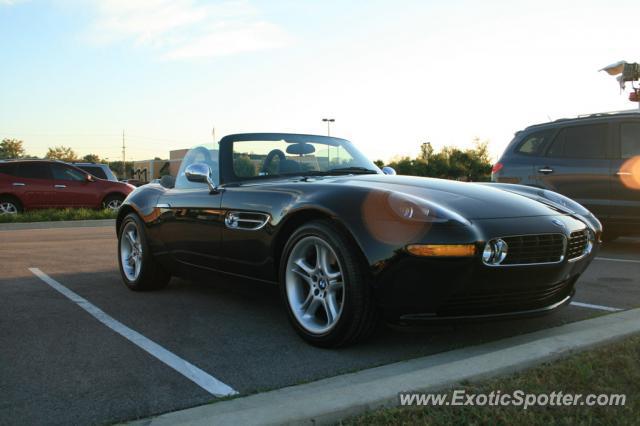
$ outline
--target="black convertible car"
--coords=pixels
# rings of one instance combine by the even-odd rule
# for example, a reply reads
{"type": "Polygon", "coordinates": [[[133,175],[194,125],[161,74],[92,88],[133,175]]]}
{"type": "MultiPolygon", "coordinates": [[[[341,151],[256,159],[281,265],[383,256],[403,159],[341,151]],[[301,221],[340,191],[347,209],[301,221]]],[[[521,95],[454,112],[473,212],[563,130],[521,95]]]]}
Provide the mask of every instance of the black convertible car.
{"type": "Polygon", "coordinates": [[[125,284],[134,291],[164,288],[172,275],[213,279],[218,272],[279,285],[294,328],[307,342],[326,347],[345,345],[370,335],[380,317],[404,321],[500,317],[545,313],[569,302],[574,292],[574,284],[595,255],[603,228],[586,208],[561,195],[540,189],[504,184],[479,184],[385,174],[345,139],[309,135],[264,133],[231,135],[222,139],[217,150],[198,147],[188,151],[175,181],[168,179],[136,189],[121,206],[117,220],[120,271],[125,284]]]}

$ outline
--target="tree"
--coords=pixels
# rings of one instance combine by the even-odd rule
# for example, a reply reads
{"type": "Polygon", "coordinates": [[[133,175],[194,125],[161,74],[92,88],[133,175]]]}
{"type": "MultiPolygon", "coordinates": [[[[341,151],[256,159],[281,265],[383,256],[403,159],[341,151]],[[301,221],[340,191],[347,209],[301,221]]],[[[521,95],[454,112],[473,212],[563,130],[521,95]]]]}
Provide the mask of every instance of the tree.
{"type": "Polygon", "coordinates": [[[421,150],[419,158],[424,161],[428,163],[429,159],[432,155],[434,151],[434,150],[430,142],[426,142],[422,143],[420,149],[421,150]]]}
{"type": "Polygon", "coordinates": [[[59,160],[67,162],[77,161],[78,157],[71,147],[57,146],[52,148],[49,148],[45,158],[50,159],[59,160]]]}
{"type": "Polygon", "coordinates": [[[394,159],[389,165],[394,168],[399,175],[408,175],[434,177],[450,179],[477,181],[485,181],[490,179],[491,166],[491,159],[488,152],[488,141],[481,141],[475,137],[473,148],[464,150],[454,147],[443,147],[439,152],[435,152],[429,142],[422,144],[418,158],[403,157],[394,159]]]}
{"type": "Polygon", "coordinates": [[[381,161],[379,158],[379,160],[375,160],[374,163],[374,164],[380,168],[383,168],[385,164],[382,159],[381,161]]]}
{"type": "Polygon", "coordinates": [[[251,177],[256,175],[256,167],[255,165],[248,155],[243,155],[234,159],[234,163],[233,166],[235,174],[242,177],[251,177]]]}
{"type": "Polygon", "coordinates": [[[108,163],[109,168],[121,179],[128,179],[133,177],[133,162],[126,162],[126,173],[123,169],[123,165],[122,161],[113,161],[108,163]]]}
{"type": "Polygon", "coordinates": [[[0,159],[14,159],[21,158],[25,156],[25,151],[23,147],[23,140],[4,138],[0,144],[0,159]]]}
{"type": "Polygon", "coordinates": [[[83,161],[87,162],[100,163],[101,161],[100,157],[96,154],[88,154],[83,157],[83,161]]]}

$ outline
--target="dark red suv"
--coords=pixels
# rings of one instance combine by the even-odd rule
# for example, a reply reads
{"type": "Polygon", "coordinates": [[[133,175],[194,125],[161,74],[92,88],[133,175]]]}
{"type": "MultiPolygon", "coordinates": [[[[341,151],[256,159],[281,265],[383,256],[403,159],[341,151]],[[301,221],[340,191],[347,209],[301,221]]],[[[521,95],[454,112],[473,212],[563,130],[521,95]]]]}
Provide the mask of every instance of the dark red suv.
{"type": "Polygon", "coordinates": [[[76,167],[62,162],[42,160],[15,160],[6,162],[0,161],[0,214],[12,214],[20,212],[26,209],[79,207],[92,208],[106,208],[117,209],[129,193],[136,188],[129,184],[99,179],[76,167]]]}

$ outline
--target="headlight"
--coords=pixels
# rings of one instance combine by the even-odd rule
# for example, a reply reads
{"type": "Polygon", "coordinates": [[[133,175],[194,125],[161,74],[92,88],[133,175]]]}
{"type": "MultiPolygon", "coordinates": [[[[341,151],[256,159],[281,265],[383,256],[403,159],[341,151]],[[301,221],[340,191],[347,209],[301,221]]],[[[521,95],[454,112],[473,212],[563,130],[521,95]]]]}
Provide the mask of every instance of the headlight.
{"type": "Polygon", "coordinates": [[[468,224],[468,221],[458,214],[448,209],[412,195],[403,193],[390,193],[388,199],[389,205],[394,212],[399,218],[410,221],[437,223],[442,222],[447,222],[452,220],[468,224]]]}

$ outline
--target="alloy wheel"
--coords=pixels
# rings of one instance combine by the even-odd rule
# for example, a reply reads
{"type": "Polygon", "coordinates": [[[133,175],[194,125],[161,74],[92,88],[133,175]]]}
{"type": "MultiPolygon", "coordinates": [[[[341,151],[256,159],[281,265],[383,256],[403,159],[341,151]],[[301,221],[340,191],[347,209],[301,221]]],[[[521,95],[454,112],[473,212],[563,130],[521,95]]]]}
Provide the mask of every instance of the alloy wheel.
{"type": "Polygon", "coordinates": [[[139,276],[142,268],[143,256],[143,251],[139,232],[135,223],[129,221],[124,228],[120,240],[120,252],[122,268],[127,279],[134,282],[139,276]]]}
{"type": "Polygon", "coordinates": [[[326,333],[336,326],[343,311],[345,298],[343,274],[343,270],[334,250],[325,240],[315,236],[308,236],[301,239],[295,244],[290,253],[287,262],[285,281],[285,286],[288,302],[297,322],[307,331],[316,334],[326,333]]]}
{"type": "Polygon", "coordinates": [[[120,207],[122,203],[122,201],[118,199],[112,199],[108,203],[107,202],[105,207],[108,209],[113,210],[118,210],[120,207]]]}
{"type": "Polygon", "coordinates": [[[18,212],[17,206],[11,202],[3,201],[4,202],[0,202],[0,215],[6,215],[17,214],[18,212]]]}

